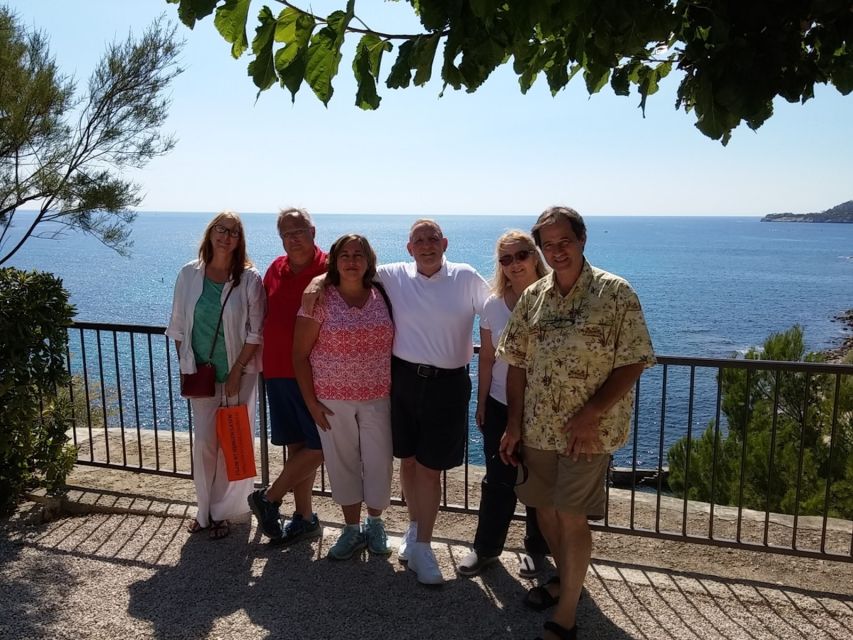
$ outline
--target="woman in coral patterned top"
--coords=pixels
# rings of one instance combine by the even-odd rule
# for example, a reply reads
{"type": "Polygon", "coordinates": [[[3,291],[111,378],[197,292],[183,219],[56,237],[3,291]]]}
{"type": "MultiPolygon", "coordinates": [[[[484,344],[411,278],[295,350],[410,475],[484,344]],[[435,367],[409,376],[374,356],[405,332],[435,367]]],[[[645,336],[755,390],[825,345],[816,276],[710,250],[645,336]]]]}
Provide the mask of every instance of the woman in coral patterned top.
{"type": "Polygon", "coordinates": [[[390,369],[394,330],[390,311],[383,292],[373,280],[376,273],[376,255],[365,237],[349,234],[338,239],[330,249],[325,293],[309,314],[301,309],[296,324],[293,351],[296,378],[307,406],[320,431],[324,457],[335,502],[341,505],[346,525],[338,540],[329,550],[329,557],[338,560],[347,559],[365,547],[372,553],[388,555],[390,551],[381,515],[390,503],[392,468],[392,447],[390,417],[390,369]],[[367,518],[362,526],[360,521],[362,502],[367,506],[367,518]]]}

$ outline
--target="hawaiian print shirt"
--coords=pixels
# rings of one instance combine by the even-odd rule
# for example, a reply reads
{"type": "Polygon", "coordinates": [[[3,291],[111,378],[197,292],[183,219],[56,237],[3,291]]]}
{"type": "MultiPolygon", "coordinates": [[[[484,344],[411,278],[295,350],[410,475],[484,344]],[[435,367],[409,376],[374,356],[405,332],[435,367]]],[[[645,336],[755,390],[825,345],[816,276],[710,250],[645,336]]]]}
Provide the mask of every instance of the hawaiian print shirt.
{"type": "MultiPolygon", "coordinates": [[[[579,411],[605,382],[615,368],[638,363],[651,366],[655,363],[653,347],[637,295],[624,279],[591,266],[585,261],[581,274],[568,295],[561,295],[551,273],[532,285],[521,296],[502,335],[496,355],[512,366],[526,369],[527,383],[525,392],[522,437],[526,446],[544,450],[565,451],[571,434],[563,431],[567,419],[579,411]]],[[[633,389],[601,416],[600,427],[601,453],[616,451],[628,441],[635,393],[633,389]]]]}

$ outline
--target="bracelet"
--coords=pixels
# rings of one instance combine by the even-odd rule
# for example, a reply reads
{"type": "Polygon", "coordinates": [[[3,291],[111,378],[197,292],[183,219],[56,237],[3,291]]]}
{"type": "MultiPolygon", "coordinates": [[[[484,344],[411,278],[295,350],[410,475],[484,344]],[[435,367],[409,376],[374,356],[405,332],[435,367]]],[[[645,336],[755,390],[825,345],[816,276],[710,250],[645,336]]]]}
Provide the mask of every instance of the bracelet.
{"type": "Polygon", "coordinates": [[[248,365],[248,363],[244,363],[238,360],[234,362],[236,363],[235,364],[239,365],[242,370],[245,370],[248,365]]]}

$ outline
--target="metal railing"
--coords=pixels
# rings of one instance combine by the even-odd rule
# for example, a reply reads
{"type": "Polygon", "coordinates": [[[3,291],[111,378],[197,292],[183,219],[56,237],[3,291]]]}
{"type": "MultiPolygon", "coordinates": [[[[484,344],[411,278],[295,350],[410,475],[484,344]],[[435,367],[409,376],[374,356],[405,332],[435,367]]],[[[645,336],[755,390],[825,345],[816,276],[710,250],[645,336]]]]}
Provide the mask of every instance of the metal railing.
{"type": "MultiPolygon", "coordinates": [[[[606,518],[591,525],[596,530],[673,540],[853,562],[852,477],[845,475],[853,445],[853,365],[658,356],[658,364],[638,381],[631,441],[613,456],[617,467],[607,488],[606,518]],[[618,474],[628,489],[616,488],[618,474]]],[[[74,409],[72,437],[81,464],[188,478],[192,476],[192,423],[189,402],[179,396],[179,373],[172,342],[161,327],[77,322],[69,331],[68,367],[73,377],[69,390],[74,409]]],[[[471,427],[464,466],[444,474],[442,511],[477,513],[483,467],[477,428],[471,427]]],[[[261,482],[265,486],[282,461],[279,451],[267,445],[268,427],[265,388],[261,377],[257,418],[258,465],[261,482]]],[[[321,472],[315,493],[330,495],[325,476],[321,472]]],[[[401,495],[392,502],[403,504],[401,495]]]]}

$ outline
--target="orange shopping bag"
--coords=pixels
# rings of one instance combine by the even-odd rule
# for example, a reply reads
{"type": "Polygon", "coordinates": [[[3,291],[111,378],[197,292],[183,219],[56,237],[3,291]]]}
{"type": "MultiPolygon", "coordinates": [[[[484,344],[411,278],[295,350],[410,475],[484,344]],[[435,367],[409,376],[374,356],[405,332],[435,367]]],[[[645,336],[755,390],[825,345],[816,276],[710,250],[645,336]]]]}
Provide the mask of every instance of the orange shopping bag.
{"type": "Polygon", "coordinates": [[[221,407],[217,410],[216,419],[216,429],[217,437],[225,459],[228,480],[233,481],[251,478],[256,475],[256,470],[253,449],[253,435],[250,429],[247,406],[243,404],[229,407],[221,407]]]}

